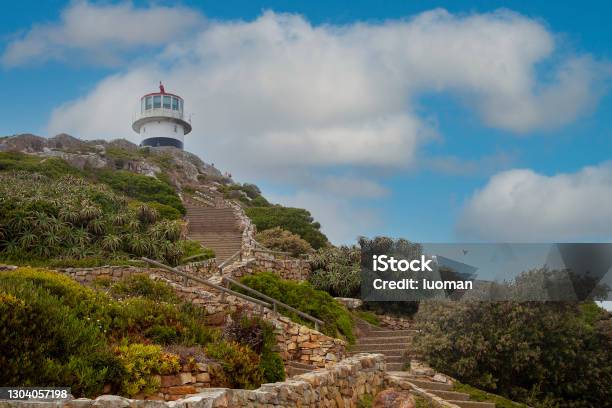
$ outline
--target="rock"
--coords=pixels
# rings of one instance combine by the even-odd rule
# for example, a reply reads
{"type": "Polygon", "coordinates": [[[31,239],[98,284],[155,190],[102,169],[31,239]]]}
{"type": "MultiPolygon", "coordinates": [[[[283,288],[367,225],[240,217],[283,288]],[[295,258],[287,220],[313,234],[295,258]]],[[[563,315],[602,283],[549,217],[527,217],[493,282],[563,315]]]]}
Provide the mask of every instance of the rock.
{"type": "Polygon", "coordinates": [[[216,326],[222,326],[225,322],[227,314],[225,311],[221,311],[207,316],[205,321],[209,324],[207,325],[216,326]]]}
{"type": "Polygon", "coordinates": [[[447,383],[448,382],[448,378],[445,375],[438,373],[433,376],[432,381],[437,382],[443,383],[447,383]]]}
{"type": "Polygon", "coordinates": [[[388,389],[377,394],[372,403],[372,408],[415,408],[416,404],[414,398],[408,392],[404,391],[397,391],[392,389],[388,389]]]}
{"type": "Polygon", "coordinates": [[[71,408],[88,408],[92,406],[93,402],[93,400],[85,398],[78,398],[67,402],[66,405],[71,408]]]}
{"type": "Polygon", "coordinates": [[[197,392],[194,386],[186,385],[182,385],[184,386],[179,386],[169,387],[168,390],[168,394],[175,395],[179,395],[194,394],[197,392]]]}
{"type": "Polygon", "coordinates": [[[170,387],[172,386],[181,384],[181,381],[179,377],[174,375],[163,375],[165,376],[161,376],[161,387],[170,387]]]}
{"type": "Polygon", "coordinates": [[[130,406],[130,400],[119,396],[111,395],[103,395],[97,398],[96,398],[92,405],[95,407],[108,408],[124,408],[130,406]]]}
{"type": "Polygon", "coordinates": [[[192,374],[189,372],[181,372],[180,374],[179,372],[180,383],[183,384],[193,383],[194,381],[192,374]]]}
{"type": "Polygon", "coordinates": [[[200,383],[209,383],[211,379],[210,376],[211,375],[207,372],[202,372],[204,373],[198,373],[196,376],[196,381],[200,383]]]}

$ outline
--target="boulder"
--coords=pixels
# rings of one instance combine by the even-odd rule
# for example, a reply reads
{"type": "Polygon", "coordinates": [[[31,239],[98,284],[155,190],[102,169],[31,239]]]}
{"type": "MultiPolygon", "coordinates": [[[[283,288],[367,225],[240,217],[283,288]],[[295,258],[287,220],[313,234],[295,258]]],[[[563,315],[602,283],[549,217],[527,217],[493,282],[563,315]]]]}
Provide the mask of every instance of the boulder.
{"type": "Polygon", "coordinates": [[[404,391],[397,391],[392,389],[388,389],[377,394],[372,403],[372,408],[415,408],[416,404],[414,398],[408,392],[404,391]]]}

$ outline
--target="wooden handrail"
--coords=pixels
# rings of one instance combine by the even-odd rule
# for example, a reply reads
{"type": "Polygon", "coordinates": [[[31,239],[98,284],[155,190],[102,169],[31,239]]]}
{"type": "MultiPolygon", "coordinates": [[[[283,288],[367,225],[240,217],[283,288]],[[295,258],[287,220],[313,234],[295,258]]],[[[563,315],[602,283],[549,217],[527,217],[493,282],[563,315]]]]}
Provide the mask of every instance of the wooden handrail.
{"type": "Polygon", "coordinates": [[[324,321],[323,321],[284,303],[279,301],[256,290],[233,279],[227,277],[223,277],[222,280],[229,283],[237,286],[247,291],[272,303],[274,311],[276,311],[276,305],[280,306],[295,313],[304,318],[314,323],[315,327],[315,330],[319,330],[319,325],[324,325],[324,321]]]}
{"type": "Polygon", "coordinates": [[[215,284],[204,279],[188,273],[180,271],[176,269],[154,260],[145,257],[141,257],[142,260],[148,263],[159,267],[184,277],[195,281],[218,290],[246,300],[259,305],[270,308],[274,305],[266,302],[232,290],[219,285],[215,284]]]}
{"type": "Polygon", "coordinates": [[[238,250],[232,255],[220,264],[218,265],[219,269],[221,269],[232,261],[237,257],[241,256],[241,254],[242,250],[238,250]]]}
{"type": "Polygon", "coordinates": [[[187,262],[192,260],[195,259],[199,258],[203,256],[209,255],[209,253],[204,252],[202,253],[193,255],[185,258],[180,261],[183,262],[187,262]]]}

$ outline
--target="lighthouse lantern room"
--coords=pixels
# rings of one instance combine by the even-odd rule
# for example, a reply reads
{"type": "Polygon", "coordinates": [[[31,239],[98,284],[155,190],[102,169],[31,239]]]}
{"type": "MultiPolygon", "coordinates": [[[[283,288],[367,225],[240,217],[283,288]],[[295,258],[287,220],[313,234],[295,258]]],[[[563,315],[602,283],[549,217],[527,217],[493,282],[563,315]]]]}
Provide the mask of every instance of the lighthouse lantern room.
{"type": "Polygon", "coordinates": [[[150,93],[141,97],[140,109],[132,125],[133,130],[139,134],[141,138],[141,146],[149,146],[154,147],[171,146],[176,148],[183,149],[184,143],[184,136],[192,131],[192,125],[184,119],[184,102],[182,98],[177,95],[166,92],[162,83],[160,81],[159,92],[150,93]]]}

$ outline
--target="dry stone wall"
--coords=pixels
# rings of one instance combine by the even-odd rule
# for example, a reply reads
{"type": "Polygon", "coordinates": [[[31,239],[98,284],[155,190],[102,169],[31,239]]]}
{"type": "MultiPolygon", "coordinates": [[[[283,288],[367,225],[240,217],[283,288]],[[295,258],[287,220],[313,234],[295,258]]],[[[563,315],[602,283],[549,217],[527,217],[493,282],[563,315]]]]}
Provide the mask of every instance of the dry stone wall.
{"type": "MultiPolygon", "coordinates": [[[[185,285],[183,278],[163,269],[134,267],[130,266],[109,266],[92,268],[67,268],[57,270],[83,284],[90,285],[95,279],[104,278],[117,281],[128,276],[140,274],[147,274],[153,279],[163,281],[170,285],[181,299],[199,305],[205,309],[210,325],[223,326],[234,312],[243,312],[249,315],[259,315],[274,326],[277,340],[277,350],[285,362],[297,361],[317,367],[327,367],[342,359],[346,354],[346,343],[342,340],[330,337],[310,328],[294,322],[278,313],[235,296],[222,294],[211,288],[197,285],[190,281],[189,286],[185,285]]],[[[210,269],[199,266],[192,267],[198,269],[200,276],[210,269]]]]}
{"type": "MultiPolygon", "coordinates": [[[[97,279],[109,279],[112,281],[117,281],[133,275],[154,273],[156,275],[162,276],[170,281],[177,282],[184,282],[184,278],[163,269],[146,267],[126,266],[107,266],[84,268],[59,268],[55,270],[68,276],[82,284],[90,284],[97,279]]],[[[218,268],[214,259],[182,265],[176,268],[179,270],[205,279],[218,272],[218,268]]]]}
{"type": "Polygon", "coordinates": [[[224,324],[231,315],[236,312],[243,312],[252,316],[260,316],[274,326],[277,343],[277,350],[285,362],[297,361],[317,367],[329,367],[346,356],[346,341],[326,336],[318,331],[294,322],[274,311],[229,294],[221,294],[212,289],[195,286],[185,286],[168,280],[160,275],[153,278],[165,281],[174,288],[179,297],[205,308],[211,321],[220,325],[224,324]]]}
{"type": "Polygon", "coordinates": [[[311,272],[310,263],[303,259],[275,259],[273,255],[258,251],[254,253],[254,257],[245,260],[231,265],[223,270],[223,275],[236,279],[262,271],[269,271],[274,273],[284,279],[300,281],[307,280],[311,272]]]}
{"type": "MultiPolygon", "coordinates": [[[[270,408],[325,407],[356,408],[361,397],[367,394],[374,395],[385,389],[385,366],[384,357],[379,354],[361,354],[346,359],[331,367],[296,376],[287,381],[263,385],[255,390],[240,390],[221,388],[209,388],[172,402],[130,399],[111,395],[104,395],[94,399],[78,399],[59,402],[36,402],[37,408],[161,408],[235,408],[239,407],[270,408]]],[[[33,403],[24,401],[1,402],[3,408],[31,408],[33,403]]]]}

